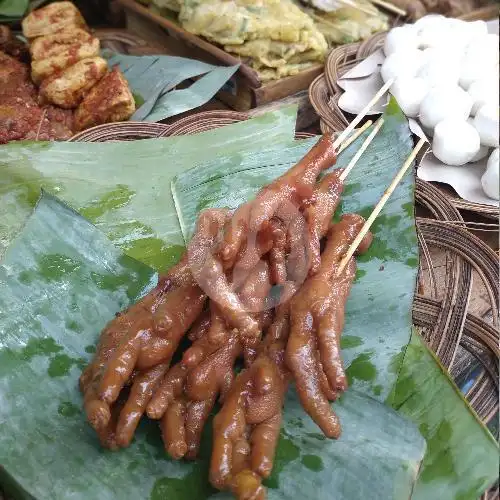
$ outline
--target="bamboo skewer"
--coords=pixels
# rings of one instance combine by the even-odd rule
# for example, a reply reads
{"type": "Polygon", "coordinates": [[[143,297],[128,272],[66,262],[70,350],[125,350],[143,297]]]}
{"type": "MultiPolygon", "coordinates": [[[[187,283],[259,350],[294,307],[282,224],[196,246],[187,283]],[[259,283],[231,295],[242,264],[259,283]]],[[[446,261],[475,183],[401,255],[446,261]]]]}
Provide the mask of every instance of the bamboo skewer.
{"type": "Polygon", "coordinates": [[[346,139],[352,132],[361,121],[370,111],[374,104],[376,104],[383,95],[387,92],[394,82],[394,79],[389,79],[384,85],[376,94],[370,101],[354,119],[344,131],[338,136],[333,145],[334,149],[338,148],[346,139]]]}
{"type": "Polygon", "coordinates": [[[376,123],[371,132],[344,170],[339,179],[342,183],[346,179],[348,175],[375,137],[381,128],[385,120],[381,117],[376,123]]]}
{"type": "Polygon", "coordinates": [[[351,135],[340,147],[338,151],[338,155],[339,154],[348,147],[356,140],[371,126],[373,122],[369,119],[363,126],[356,130],[356,132],[351,135]]]}
{"type": "Polygon", "coordinates": [[[402,179],[421,149],[427,141],[424,139],[420,139],[410,155],[392,181],[390,185],[386,190],[374,209],[370,216],[366,221],[359,233],[349,248],[339,265],[337,275],[341,274],[354,254],[357,248],[369,230],[371,226],[392,194],[399,183],[402,179]]]}
{"type": "Polygon", "coordinates": [[[339,0],[339,3],[343,4],[354,9],[364,13],[370,16],[374,16],[374,11],[371,9],[358,4],[356,1],[352,0],[339,0]]]}
{"type": "Polygon", "coordinates": [[[398,16],[405,17],[407,17],[407,12],[404,10],[385,0],[371,0],[371,3],[377,6],[398,16]]]}

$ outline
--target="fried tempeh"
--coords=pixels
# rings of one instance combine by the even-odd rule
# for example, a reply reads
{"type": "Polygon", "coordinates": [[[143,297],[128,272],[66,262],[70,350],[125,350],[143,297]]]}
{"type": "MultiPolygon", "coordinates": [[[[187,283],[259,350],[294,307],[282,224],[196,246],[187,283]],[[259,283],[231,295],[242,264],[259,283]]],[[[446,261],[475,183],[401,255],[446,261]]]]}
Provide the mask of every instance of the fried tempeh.
{"type": "Polygon", "coordinates": [[[56,33],[67,32],[71,33],[76,29],[87,29],[86,23],[78,9],[72,2],[65,1],[54,2],[46,6],[31,12],[22,20],[22,28],[24,36],[29,39],[33,39],[39,37],[56,33]]]}
{"type": "Polygon", "coordinates": [[[81,102],[75,112],[75,126],[76,130],[83,130],[88,128],[106,123],[124,121],[128,120],[132,116],[136,109],[134,97],[131,92],[127,81],[118,67],[114,67],[91,89],[81,102]]]}
{"type": "Polygon", "coordinates": [[[40,94],[46,101],[66,109],[76,108],[84,98],[88,91],[94,87],[103,77],[107,70],[107,63],[102,57],[90,57],[79,61],[62,71],[43,81],[40,86],[40,94]]]}
{"type": "Polygon", "coordinates": [[[33,41],[30,47],[30,51],[32,59],[31,66],[31,75],[33,80],[36,84],[40,84],[45,79],[68,68],[83,59],[99,56],[100,42],[98,38],[93,36],[85,30],[80,29],[76,29],[70,33],[58,33],[38,38],[33,41]]]}

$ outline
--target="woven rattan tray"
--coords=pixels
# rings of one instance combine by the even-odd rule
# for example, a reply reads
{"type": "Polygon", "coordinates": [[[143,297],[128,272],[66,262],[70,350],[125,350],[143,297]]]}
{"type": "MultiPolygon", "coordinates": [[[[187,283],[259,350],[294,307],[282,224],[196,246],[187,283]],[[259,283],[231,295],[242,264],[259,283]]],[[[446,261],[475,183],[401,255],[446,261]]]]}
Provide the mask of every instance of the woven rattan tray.
{"type": "MultiPolygon", "coordinates": [[[[498,257],[484,242],[469,232],[459,212],[436,187],[417,179],[415,201],[430,214],[428,218],[417,218],[417,230],[421,253],[421,261],[417,291],[414,302],[413,313],[414,324],[420,329],[424,337],[456,380],[462,380],[472,364],[479,368],[480,374],[466,394],[467,399],[480,417],[487,424],[493,422],[498,410],[498,362],[499,356],[498,305],[498,257]],[[494,320],[490,323],[468,311],[474,275],[482,280],[494,320]],[[440,248],[446,259],[446,275],[438,286],[434,270],[432,254],[432,248],[440,248]]],[[[72,141],[86,142],[119,141],[197,133],[247,119],[249,115],[228,111],[210,111],[192,115],[177,121],[171,125],[128,122],[97,127],[83,132],[73,137],[72,141]]],[[[306,133],[297,137],[307,137],[306,133]]]]}
{"type": "MultiPolygon", "coordinates": [[[[383,46],[386,34],[380,33],[361,43],[342,46],[332,51],[326,60],[324,73],[315,79],[309,89],[310,101],[321,119],[321,130],[342,131],[348,124],[352,117],[341,109],[338,104],[340,96],[344,92],[337,83],[340,78],[356,65],[383,46]]],[[[499,219],[499,207],[470,202],[462,199],[448,186],[440,185],[439,188],[443,195],[456,207],[461,210],[465,210],[477,213],[487,217],[499,219]]]]}

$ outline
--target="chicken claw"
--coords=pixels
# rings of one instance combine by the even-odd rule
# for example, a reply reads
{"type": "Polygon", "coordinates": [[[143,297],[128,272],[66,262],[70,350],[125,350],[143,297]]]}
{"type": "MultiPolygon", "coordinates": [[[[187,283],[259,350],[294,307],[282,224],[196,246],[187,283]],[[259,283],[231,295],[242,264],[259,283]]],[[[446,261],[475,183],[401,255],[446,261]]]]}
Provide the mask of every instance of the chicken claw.
{"type": "MultiPolygon", "coordinates": [[[[327,437],[338,438],[341,431],[340,422],[330,407],[329,400],[335,399],[335,393],[346,389],[347,383],[340,355],[340,337],[344,323],[344,309],[356,271],[355,259],[351,259],[346,269],[341,275],[337,276],[338,264],[363,225],[364,219],[360,216],[349,214],[343,216],[341,222],[332,226],[317,274],[308,279],[291,301],[290,334],[286,350],[286,361],[294,377],[298,394],[304,409],[318,425],[327,437]]],[[[365,249],[371,243],[371,234],[368,234],[362,244],[365,249]]]]}
{"type": "Polygon", "coordinates": [[[319,173],[335,164],[336,155],[333,145],[334,140],[332,134],[325,134],[316,144],[296,165],[280,177],[267,186],[261,189],[255,199],[240,206],[233,215],[230,223],[226,227],[224,238],[220,253],[223,261],[233,262],[249,234],[255,234],[269,222],[283,203],[291,201],[297,208],[301,206],[303,201],[311,196],[319,173]]]}

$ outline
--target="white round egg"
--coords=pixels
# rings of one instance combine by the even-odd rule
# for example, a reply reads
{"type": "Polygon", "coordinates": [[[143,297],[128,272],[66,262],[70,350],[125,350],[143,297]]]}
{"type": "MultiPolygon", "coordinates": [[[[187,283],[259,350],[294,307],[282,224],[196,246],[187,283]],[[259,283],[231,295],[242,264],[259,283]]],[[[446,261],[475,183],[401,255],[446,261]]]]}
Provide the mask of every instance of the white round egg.
{"type": "Polygon", "coordinates": [[[495,64],[499,62],[499,35],[493,34],[487,34],[473,38],[467,45],[464,53],[465,59],[470,59],[475,60],[480,59],[487,64],[495,64]]]}
{"type": "Polygon", "coordinates": [[[442,16],[436,16],[430,17],[429,15],[429,19],[422,18],[420,24],[417,20],[415,24],[419,40],[419,48],[423,49],[431,47],[437,47],[447,45],[451,45],[451,39],[453,39],[454,30],[450,24],[448,19],[442,16]]]}
{"type": "Polygon", "coordinates": [[[499,108],[493,104],[487,103],[480,107],[475,116],[473,122],[474,126],[478,132],[481,140],[481,144],[491,147],[499,147],[499,108]]]}
{"type": "Polygon", "coordinates": [[[448,118],[460,121],[465,121],[469,117],[473,102],[469,94],[456,85],[444,85],[430,89],[421,104],[419,118],[423,126],[427,128],[433,128],[440,122],[448,118]]]}
{"type": "Polygon", "coordinates": [[[413,25],[416,30],[420,33],[423,29],[437,27],[447,23],[447,18],[444,16],[439,14],[429,14],[422,17],[416,21],[413,25]]]}
{"type": "Polygon", "coordinates": [[[383,63],[381,69],[381,76],[385,82],[402,77],[412,77],[416,75],[422,65],[423,59],[422,51],[415,49],[411,50],[407,50],[395,52],[388,56],[383,63]]]}
{"type": "Polygon", "coordinates": [[[500,155],[499,150],[497,147],[490,156],[488,161],[486,170],[481,179],[482,186],[485,193],[488,197],[496,200],[500,200],[500,164],[499,166],[500,159],[500,155]]]}
{"type": "Polygon", "coordinates": [[[458,59],[457,59],[450,55],[450,58],[442,57],[442,53],[434,53],[420,69],[416,75],[426,81],[428,87],[430,88],[442,85],[454,85],[458,84],[460,73],[460,65],[458,59]]]}
{"type": "Polygon", "coordinates": [[[473,100],[473,106],[470,114],[474,116],[477,112],[484,104],[489,103],[497,107],[500,105],[499,96],[498,81],[493,81],[490,79],[474,81],[469,87],[467,91],[473,100]]]}
{"type": "MultiPolygon", "coordinates": [[[[489,155],[491,147],[490,149],[489,147],[482,145],[480,145],[480,147],[478,151],[470,161],[470,163],[478,162],[479,161],[485,158],[489,155]]],[[[473,117],[469,117],[467,121],[471,126],[475,126],[473,124],[473,117]]]]}
{"type": "Polygon", "coordinates": [[[428,91],[427,83],[423,79],[416,77],[402,77],[395,80],[391,88],[391,92],[406,116],[414,118],[418,116],[421,103],[428,91]]]}
{"type": "Polygon", "coordinates": [[[460,69],[459,85],[466,90],[468,90],[474,81],[481,80],[491,80],[496,78],[498,79],[498,64],[490,64],[484,61],[480,58],[476,59],[470,59],[464,58],[461,64],[460,69]]]}
{"type": "Polygon", "coordinates": [[[473,81],[481,79],[494,78],[494,75],[498,75],[499,52],[498,47],[498,35],[489,34],[473,39],[465,48],[461,66],[459,84],[465,89],[469,88],[473,81]]]}
{"type": "Polygon", "coordinates": [[[386,56],[388,56],[398,51],[413,50],[417,49],[419,41],[416,31],[411,26],[402,26],[400,27],[396,27],[389,31],[385,38],[384,47],[384,52],[386,56]]]}
{"type": "Polygon", "coordinates": [[[472,126],[464,120],[462,121],[452,118],[448,118],[435,125],[432,147],[433,154],[440,160],[447,165],[458,166],[468,163],[477,153],[480,147],[480,142],[479,135],[473,126],[472,126]]]}
{"type": "Polygon", "coordinates": [[[451,29],[451,36],[452,42],[458,46],[462,50],[474,39],[488,34],[488,28],[486,22],[482,21],[467,22],[454,18],[448,18],[447,20],[448,24],[451,29]]]}

